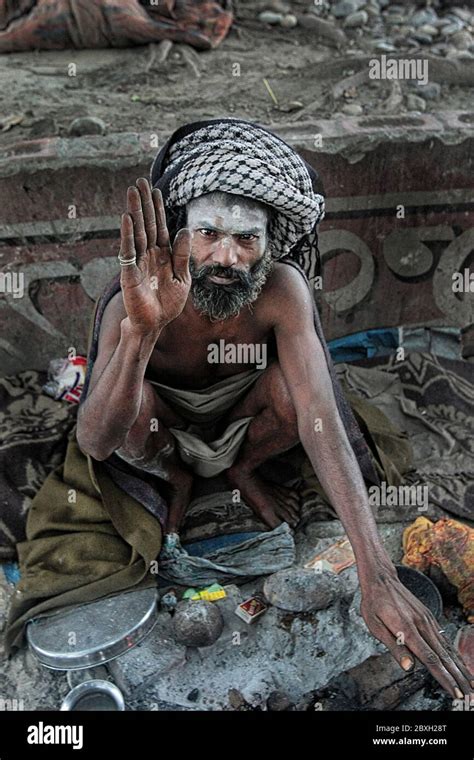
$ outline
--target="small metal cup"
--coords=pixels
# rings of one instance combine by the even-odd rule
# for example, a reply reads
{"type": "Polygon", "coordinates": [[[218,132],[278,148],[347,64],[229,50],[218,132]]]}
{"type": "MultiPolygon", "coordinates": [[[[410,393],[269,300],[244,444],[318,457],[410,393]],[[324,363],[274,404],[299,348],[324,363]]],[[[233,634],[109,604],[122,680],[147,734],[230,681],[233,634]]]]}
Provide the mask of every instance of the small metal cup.
{"type": "Polygon", "coordinates": [[[123,695],[116,685],[108,681],[96,679],[83,682],[75,687],[67,694],[60,707],[60,711],[125,711],[125,705],[123,695]]]}

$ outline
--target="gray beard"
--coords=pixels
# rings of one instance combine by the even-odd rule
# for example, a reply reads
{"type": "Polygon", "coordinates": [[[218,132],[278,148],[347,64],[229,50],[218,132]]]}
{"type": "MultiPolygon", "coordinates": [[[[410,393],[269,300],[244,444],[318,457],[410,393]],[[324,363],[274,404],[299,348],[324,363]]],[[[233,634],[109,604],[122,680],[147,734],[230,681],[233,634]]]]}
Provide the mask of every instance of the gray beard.
{"type": "Polygon", "coordinates": [[[190,271],[192,279],[191,292],[194,306],[200,313],[208,316],[211,321],[222,321],[237,316],[243,307],[252,304],[258,297],[273,267],[274,263],[271,253],[271,249],[267,248],[261,259],[255,264],[248,273],[231,267],[227,268],[219,265],[205,265],[201,267],[197,267],[192,255],[190,261],[190,271]],[[224,275],[238,277],[238,282],[227,285],[219,285],[212,282],[207,278],[214,275],[224,275]]]}

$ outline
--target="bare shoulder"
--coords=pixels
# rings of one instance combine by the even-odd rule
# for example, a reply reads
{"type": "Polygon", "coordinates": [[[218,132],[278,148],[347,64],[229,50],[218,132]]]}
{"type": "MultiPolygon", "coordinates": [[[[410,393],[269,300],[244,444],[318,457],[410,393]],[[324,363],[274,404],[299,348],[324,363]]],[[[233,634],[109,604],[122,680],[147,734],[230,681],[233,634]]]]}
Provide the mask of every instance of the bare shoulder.
{"type": "Polygon", "coordinates": [[[313,318],[313,297],[305,279],[300,272],[290,265],[276,262],[273,270],[262,292],[263,300],[262,305],[266,313],[274,319],[275,324],[285,322],[297,320],[301,323],[305,318],[313,318]]]}

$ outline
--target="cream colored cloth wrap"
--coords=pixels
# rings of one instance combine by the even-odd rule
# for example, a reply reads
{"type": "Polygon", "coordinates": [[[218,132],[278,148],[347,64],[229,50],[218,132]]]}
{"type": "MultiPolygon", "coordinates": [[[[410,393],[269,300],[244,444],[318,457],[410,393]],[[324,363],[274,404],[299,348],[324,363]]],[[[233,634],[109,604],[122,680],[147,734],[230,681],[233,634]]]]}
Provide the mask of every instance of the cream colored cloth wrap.
{"type": "Polygon", "coordinates": [[[148,380],[157,390],[159,396],[167,402],[188,424],[185,430],[174,427],[168,428],[177,442],[181,458],[198,475],[207,478],[217,475],[227,469],[234,463],[252,417],[244,417],[229,424],[223,432],[215,439],[216,427],[226,412],[233,407],[261,375],[263,370],[254,369],[242,372],[224,379],[201,390],[189,390],[177,389],[154,381],[148,380]]]}

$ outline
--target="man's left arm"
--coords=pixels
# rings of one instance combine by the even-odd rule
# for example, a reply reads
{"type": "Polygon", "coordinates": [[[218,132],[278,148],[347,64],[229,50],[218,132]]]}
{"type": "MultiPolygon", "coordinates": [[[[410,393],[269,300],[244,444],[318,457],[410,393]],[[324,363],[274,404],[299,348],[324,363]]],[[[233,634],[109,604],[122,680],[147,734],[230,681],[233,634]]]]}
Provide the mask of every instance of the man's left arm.
{"type": "Polygon", "coordinates": [[[386,645],[403,669],[408,670],[414,665],[413,654],[418,658],[449,693],[458,698],[471,692],[474,684],[465,666],[449,642],[441,638],[436,620],[429,610],[400,583],[395,569],[381,541],[369,503],[365,483],[338,410],[324,351],[314,326],[312,296],[304,280],[297,271],[289,267],[285,273],[280,266],[279,280],[273,300],[274,325],[279,361],[297,413],[299,437],[317,476],[344,527],[355,554],[362,595],[361,612],[371,633],[386,645]]]}

